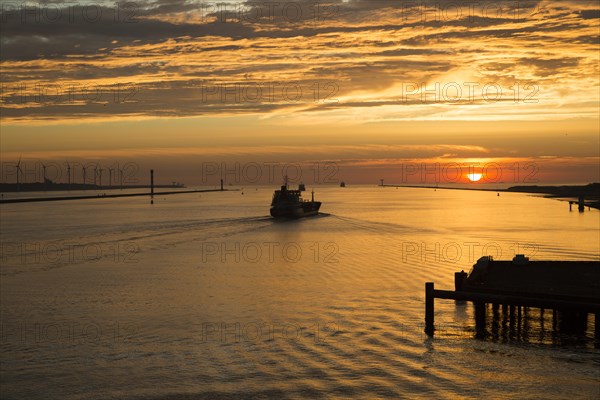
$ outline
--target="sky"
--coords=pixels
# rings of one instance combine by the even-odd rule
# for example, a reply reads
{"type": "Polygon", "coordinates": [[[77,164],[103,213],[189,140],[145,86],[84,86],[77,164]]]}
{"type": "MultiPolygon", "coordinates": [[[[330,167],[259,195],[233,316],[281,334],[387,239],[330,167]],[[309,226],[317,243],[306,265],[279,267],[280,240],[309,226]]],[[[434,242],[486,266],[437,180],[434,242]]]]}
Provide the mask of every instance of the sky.
{"type": "Polygon", "coordinates": [[[388,0],[220,2],[171,0],[120,2],[67,1],[37,2],[1,1],[0,182],[15,182],[17,161],[21,157],[25,181],[41,181],[41,165],[51,165],[50,179],[67,181],[66,162],[71,166],[73,182],[82,180],[82,166],[98,165],[106,170],[126,169],[129,183],[146,183],[149,168],[155,169],[158,183],[180,181],[190,185],[213,185],[222,177],[236,185],[279,182],[285,173],[310,184],[363,183],[463,183],[469,173],[482,173],[484,182],[503,185],[600,182],[600,7],[596,1],[577,0],[537,1],[392,1],[388,0]]]}

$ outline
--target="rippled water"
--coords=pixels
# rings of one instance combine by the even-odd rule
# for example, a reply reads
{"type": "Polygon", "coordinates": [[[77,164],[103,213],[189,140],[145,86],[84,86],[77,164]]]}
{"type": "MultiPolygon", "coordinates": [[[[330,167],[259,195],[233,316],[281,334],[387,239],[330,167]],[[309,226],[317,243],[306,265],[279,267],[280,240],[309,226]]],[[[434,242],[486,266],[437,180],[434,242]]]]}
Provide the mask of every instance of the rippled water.
{"type": "Polygon", "coordinates": [[[530,309],[518,327],[496,317],[485,339],[476,339],[472,306],[442,300],[436,301],[436,336],[432,339],[423,334],[424,282],[433,280],[439,288],[453,288],[453,272],[468,268],[483,254],[506,260],[518,252],[535,259],[599,260],[599,211],[569,212],[567,203],[522,194],[422,189],[398,189],[369,187],[319,188],[315,196],[323,202],[322,215],[304,220],[279,222],[268,217],[271,187],[232,192],[157,196],[152,206],[146,198],[105,199],[29,204],[1,205],[2,262],[0,288],[2,318],[0,391],[2,399],[217,398],[509,398],[596,398],[599,394],[600,351],[593,346],[593,316],[586,331],[575,336],[553,329],[552,313],[530,309]]]}

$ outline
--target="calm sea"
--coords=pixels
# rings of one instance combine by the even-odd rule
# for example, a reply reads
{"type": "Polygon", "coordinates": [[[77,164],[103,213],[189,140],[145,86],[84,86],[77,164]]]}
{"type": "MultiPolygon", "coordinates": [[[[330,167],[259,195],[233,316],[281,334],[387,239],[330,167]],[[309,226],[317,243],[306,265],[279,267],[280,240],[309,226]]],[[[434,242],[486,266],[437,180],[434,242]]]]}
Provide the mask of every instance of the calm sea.
{"type": "Polygon", "coordinates": [[[424,283],[433,280],[438,288],[453,289],[453,272],[468,269],[483,254],[506,260],[521,252],[535,259],[599,260],[600,212],[569,212],[568,203],[521,194],[467,191],[351,186],[317,188],[316,199],[323,201],[322,216],[295,221],[276,222],[267,216],[273,188],[259,187],[233,192],[156,196],[152,205],[147,197],[1,205],[2,266],[0,270],[1,322],[1,399],[112,399],[395,398],[475,398],[588,399],[600,396],[600,350],[594,347],[592,316],[586,331],[573,334],[553,329],[553,313],[530,309],[518,325],[490,318],[487,336],[476,339],[472,305],[436,300],[436,337],[424,336],[424,283]]]}

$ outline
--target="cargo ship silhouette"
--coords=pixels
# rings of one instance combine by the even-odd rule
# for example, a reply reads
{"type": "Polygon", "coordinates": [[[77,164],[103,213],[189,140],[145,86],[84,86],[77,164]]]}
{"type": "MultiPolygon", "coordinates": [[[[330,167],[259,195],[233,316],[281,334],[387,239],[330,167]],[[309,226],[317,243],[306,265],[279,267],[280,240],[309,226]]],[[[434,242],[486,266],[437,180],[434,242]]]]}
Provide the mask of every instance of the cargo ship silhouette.
{"type": "Polygon", "coordinates": [[[297,190],[289,190],[288,185],[287,176],[286,176],[284,185],[281,186],[280,190],[275,190],[271,204],[270,213],[273,218],[299,218],[318,214],[321,204],[322,203],[314,200],[314,191],[311,192],[311,200],[306,200],[302,199],[301,194],[304,184],[297,190]]]}

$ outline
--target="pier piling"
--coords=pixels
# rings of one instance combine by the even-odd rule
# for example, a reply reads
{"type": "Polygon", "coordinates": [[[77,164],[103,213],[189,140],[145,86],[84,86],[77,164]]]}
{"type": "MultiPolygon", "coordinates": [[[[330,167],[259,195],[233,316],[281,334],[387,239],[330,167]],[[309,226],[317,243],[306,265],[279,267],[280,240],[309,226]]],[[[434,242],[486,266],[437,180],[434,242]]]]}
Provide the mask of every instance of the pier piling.
{"type": "Polygon", "coordinates": [[[425,331],[428,336],[433,336],[434,328],[434,282],[427,282],[425,286],[426,297],[425,306],[426,310],[425,311],[425,331]]]}
{"type": "Polygon", "coordinates": [[[474,302],[475,310],[475,317],[476,337],[486,337],[486,321],[487,303],[478,301],[474,302]]]}
{"type": "Polygon", "coordinates": [[[456,272],[455,275],[455,291],[461,291],[463,286],[463,284],[468,275],[466,272],[462,271],[460,272],[456,272]]]}
{"type": "Polygon", "coordinates": [[[594,324],[596,348],[600,348],[600,313],[595,313],[594,315],[595,322],[594,324]]]}

